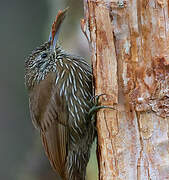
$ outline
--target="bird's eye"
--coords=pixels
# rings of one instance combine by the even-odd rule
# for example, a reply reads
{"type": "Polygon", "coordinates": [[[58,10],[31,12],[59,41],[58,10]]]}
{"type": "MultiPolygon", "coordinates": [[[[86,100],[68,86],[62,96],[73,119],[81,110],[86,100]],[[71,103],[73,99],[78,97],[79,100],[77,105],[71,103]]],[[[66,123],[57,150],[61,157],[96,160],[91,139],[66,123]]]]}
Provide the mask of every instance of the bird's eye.
{"type": "Polygon", "coordinates": [[[33,63],[33,61],[29,61],[29,65],[32,65],[33,63]]]}
{"type": "Polygon", "coordinates": [[[47,53],[43,53],[41,56],[41,58],[46,58],[47,57],[47,53]]]}

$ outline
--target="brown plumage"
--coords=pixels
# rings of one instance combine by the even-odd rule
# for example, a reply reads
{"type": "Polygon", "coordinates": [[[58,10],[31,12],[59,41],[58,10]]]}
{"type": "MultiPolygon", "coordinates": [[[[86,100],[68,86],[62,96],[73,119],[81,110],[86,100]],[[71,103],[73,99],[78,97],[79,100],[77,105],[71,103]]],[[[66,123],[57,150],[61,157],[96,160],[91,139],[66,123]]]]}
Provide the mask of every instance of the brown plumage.
{"type": "Polygon", "coordinates": [[[31,118],[36,128],[40,130],[41,137],[45,151],[53,168],[60,175],[63,180],[85,180],[86,168],[90,154],[90,149],[95,136],[95,130],[94,125],[88,115],[88,111],[93,105],[90,100],[92,96],[92,80],[91,69],[84,59],[79,57],[73,56],[64,51],[57,43],[58,34],[60,26],[65,16],[67,9],[59,12],[53,25],[49,41],[45,43],[35,50],[28,58],[25,64],[26,71],[25,76],[25,81],[29,94],[29,101],[31,118]]]}

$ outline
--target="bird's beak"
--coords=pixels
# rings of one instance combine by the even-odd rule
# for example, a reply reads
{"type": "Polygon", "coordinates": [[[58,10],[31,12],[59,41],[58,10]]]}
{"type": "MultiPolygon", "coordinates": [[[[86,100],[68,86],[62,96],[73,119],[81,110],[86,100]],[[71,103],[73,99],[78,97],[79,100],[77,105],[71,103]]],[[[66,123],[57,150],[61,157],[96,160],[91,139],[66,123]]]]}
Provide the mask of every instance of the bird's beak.
{"type": "Polygon", "coordinates": [[[67,8],[63,10],[59,10],[59,11],[53,24],[52,25],[52,29],[50,33],[49,40],[51,44],[51,48],[54,50],[56,46],[57,42],[60,29],[62,23],[66,16],[66,14],[69,8],[67,8]]]}

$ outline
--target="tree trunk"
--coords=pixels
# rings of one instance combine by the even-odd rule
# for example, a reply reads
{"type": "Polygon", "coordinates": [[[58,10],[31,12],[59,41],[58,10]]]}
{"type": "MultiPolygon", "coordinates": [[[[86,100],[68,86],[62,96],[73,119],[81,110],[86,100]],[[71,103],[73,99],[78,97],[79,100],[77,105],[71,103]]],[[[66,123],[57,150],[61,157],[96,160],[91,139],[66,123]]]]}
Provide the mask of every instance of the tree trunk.
{"type": "Polygon", "coordinates": [[[100,180],[112,180],[116,179],[141,180],[165,180],[169,179],[169,1],[163,0],[130,0],[126,1],[122,0],[84,0],[84,5],[85,17],[81,22],[82,29],[89,41],[91,52],[94,79],[95,95],[106,94],[99,98],[101,105],[113,106],[114,110],[110,109],[101,109],[97,114],[98,150],[99,174],[100,180]]]}

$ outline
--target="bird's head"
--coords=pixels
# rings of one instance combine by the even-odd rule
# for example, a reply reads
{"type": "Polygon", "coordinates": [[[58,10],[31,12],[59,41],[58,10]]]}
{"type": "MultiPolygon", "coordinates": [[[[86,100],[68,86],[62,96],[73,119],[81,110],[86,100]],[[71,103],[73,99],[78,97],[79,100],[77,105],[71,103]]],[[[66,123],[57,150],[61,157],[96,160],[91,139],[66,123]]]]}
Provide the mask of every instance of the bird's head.
{"type": "Polygon", "coordinates": [[[59,49],[58,43],[58,39],[60,28],[62,23],[65,18],[68,8],[59,11],[53,24],[52,25],[51,31],[50,33],[48,42],[47,42],[43,44],[39,47],[32,51],[31,55],[28,57],[25,63],[26,72],[26,76],[29,76],[29,80],[31,75],[31,77],[39,76],[37,75],[42,74],[47,73],[54,63],[56,57],[58,52],[59,52],[58,47],[59,49]]]}

